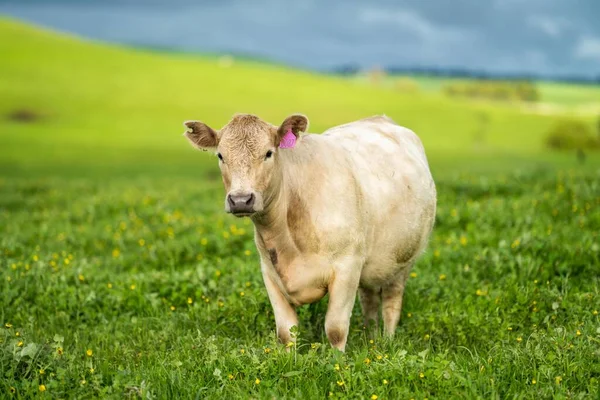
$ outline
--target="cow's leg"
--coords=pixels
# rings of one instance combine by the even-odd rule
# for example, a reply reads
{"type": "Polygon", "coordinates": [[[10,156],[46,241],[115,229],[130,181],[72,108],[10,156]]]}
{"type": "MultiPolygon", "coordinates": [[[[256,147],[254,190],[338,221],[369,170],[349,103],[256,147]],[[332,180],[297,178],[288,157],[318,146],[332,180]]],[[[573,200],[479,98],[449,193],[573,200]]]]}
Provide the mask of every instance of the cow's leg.
{"type": "Polygon", "coordinates": [[[364,324],[371,337],[378,330],[379,316],[379,309],[381,302],[380,291],[366,288],[359,288],[359,296],[364,319],[364,324]]]}
{"type": "Polygon", "coordinates": [[[329,299],[328,308],[325,321],[325,330],[328,338],[332,346],[342,351],[344,351],[349,331],[350,320],[357,293],[360,277],[360,269],[352,266],[346,266],[347,268],[342,269],[334,275],[334,279],[329,286],[329,299]]]}
{"type": "Polygon", "coordinates": [[[298,319],[297,314],[294,308],[287,300],[273,281],[266,273],[263,273],[263,279],[267,290],[268,296],[272,306],[276,323],[277,335],[281,343],[286,344],[290,342],[295,342],[295,338],[290,334],[290,328],[298,325],[298,319]]]}
{"type": "Polygon", "coordinates": [[[404,290],[409,268],[407,268],[400,276],[398,280],[386,286],[382,290],[382,313],[384,325],[384,331],[387,337],[393,336],[399,321],[401,313],[404,290]]]}

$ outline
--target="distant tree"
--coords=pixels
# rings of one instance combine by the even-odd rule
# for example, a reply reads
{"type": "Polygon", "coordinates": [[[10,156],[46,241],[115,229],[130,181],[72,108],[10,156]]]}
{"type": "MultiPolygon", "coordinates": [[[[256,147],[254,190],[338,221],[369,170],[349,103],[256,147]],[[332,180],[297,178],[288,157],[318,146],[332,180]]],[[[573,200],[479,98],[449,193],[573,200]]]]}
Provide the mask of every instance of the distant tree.
{"type": "Polygon", "coordinates": [[[549,148],[557,150],[578,150],[578,154],[586,150],[594,150],[600,148],[600,140],[594,136],[588,125],[582,121],[575,119],[563,119],[556,122],[550,129],[546,137],[546,144],[549,148]]]}

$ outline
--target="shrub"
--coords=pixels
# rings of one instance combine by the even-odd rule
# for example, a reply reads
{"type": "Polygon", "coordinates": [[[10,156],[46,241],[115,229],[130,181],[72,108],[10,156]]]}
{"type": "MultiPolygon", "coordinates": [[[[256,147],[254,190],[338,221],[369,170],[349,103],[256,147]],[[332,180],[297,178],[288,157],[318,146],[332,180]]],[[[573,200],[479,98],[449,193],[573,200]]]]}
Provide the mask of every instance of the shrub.
{"type": "Polygon", "coordinates": [[[569,150],[576,149],[581,150],[592,149],[596,149],[600,148],[600,141],[593,134],[591,130],[584,122],[573,119],[562,119],[564,120],[557,121],[550,129],[546,137],[546,144],[549,148],[557,150],[569,150]]]}
{"type": "Polygon", "coordinates": [[[533,82],[523,81],[515,81],[517,82],[506,81],[476,80],[474,81],[448,83],[441,89],[445,94],[451,96],[457,96],[475,98],[479,98],[504,101],[513,100],[532,102],[538,101],[540,97],[538,89],[533,82]]]}

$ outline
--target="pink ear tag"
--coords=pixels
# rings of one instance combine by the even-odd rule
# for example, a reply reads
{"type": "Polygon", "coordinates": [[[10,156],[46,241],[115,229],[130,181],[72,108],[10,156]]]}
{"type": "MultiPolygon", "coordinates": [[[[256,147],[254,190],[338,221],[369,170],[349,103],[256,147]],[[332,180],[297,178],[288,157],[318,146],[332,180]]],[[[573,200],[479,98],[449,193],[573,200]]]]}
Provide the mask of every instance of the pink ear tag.
{"type": "Polygon", "coordinates": [[[280,143],[279,147],[282,148],[286,149],[287,148],[291,148],[295,147],[296,141],[297,139],[293,132],[292,133],[291,129],[287,131],[287,132],[283,137],[280,142],[280,143]]]}

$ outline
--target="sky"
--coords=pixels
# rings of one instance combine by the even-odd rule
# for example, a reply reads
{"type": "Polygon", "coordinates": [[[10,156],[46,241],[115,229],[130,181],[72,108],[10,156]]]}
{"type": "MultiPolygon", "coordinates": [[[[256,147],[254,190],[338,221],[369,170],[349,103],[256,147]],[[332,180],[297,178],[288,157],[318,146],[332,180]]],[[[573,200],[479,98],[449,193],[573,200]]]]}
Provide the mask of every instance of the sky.
{"type": "Polygon", "coordinates": [[[329,0],[278,0],[0,0],[0,13],[86,37],[123,44],[171,48],[177,50],[218,53],[243,53],[302,68],[324,70],[350,64],[366,68],[390,66],[464,68],[495,73],[532,73],[546,75],[581,75],[591,77],[600,77],[600,0],[329,0]]]}

